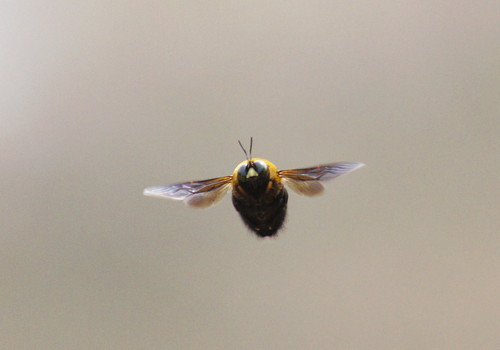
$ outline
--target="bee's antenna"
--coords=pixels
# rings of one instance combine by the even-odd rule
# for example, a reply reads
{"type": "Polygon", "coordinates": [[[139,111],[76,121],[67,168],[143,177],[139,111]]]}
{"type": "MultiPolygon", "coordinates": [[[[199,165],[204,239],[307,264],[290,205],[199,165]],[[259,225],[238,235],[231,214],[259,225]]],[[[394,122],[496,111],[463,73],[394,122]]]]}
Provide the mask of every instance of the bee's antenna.
{"type": "Polygon", "coordinates": [[[253,141],[253,137],[251,137],[250,142],[250,148],[249,152],[250,156],[250,160],[252,157],[252,151],[253,141]]]}
{"type": "Polygon", "coordinates": [[[243,146],[240,140],[238,140],[238,142],[243,151],[244,152],[247,159],[249,162],[250,158],[248,156],[247,152],[243,146]]]}

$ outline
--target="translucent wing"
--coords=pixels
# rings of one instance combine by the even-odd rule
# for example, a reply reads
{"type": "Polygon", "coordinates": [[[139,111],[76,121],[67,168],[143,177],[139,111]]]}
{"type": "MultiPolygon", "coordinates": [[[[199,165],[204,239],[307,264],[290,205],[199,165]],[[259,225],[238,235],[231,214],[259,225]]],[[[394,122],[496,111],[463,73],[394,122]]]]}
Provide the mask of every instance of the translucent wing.
{"type": "Polygon", "coordinates": [[[314,167],[289,170],[284,170],[277,172],[282,179],[283,183],[299,194],[311,196],[320,194],[324,188],[321,182],[333,179],[341,175],[346,174],[364,166],[364,163],[350,162],[338,162],[340,163],[335,163],[320,165],[314,167]]]}
{"type": "Polygon", "coordinates": [[[144,195],[149,196],[174,199],[177,200],[184,200],[184,202],[190,206],[201,208],[209,207],[220,200],[231,186],[231,176],[225,176],[206,180],[186,182],[165,186],[149,187],[144,190],[144,195]]]}

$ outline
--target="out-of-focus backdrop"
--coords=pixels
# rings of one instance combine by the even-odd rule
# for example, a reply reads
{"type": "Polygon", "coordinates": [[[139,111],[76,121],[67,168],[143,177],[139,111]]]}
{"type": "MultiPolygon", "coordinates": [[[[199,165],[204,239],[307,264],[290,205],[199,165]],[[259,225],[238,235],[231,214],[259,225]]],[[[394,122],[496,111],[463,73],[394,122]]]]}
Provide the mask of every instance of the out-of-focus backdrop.
{"type": "Polygon", "coordinates": [[[0,348],[13,349],[500,349],[499,199],[500,145],[500,5],[493,1],[405,1],[276,1],[238,2],[216,1],[59,1],[7,2],[0,6],[1,65],[0,124],[0,348]],[[143,187],[229,175],[244,156],[236,141],[246,143],[254,136],[254,156],[270,159],[281,169],[303,167],[331,161],[361,161],[368,166],[328,184],[326,194],[315,199],[290,194],[287,226],[276,239],[259,240],[243,226],[228,197],[212,209],[194,210],[179,202],[142,197],[143,187]]]}

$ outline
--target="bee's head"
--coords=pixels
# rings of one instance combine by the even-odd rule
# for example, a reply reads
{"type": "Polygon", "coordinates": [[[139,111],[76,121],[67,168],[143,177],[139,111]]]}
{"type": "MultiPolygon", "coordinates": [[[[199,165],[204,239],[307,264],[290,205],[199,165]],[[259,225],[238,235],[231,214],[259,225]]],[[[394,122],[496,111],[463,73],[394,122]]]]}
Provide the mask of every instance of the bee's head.
{"type": "Polygon", "coordinates": [[[270,182],[280,182],[280,180],[276,166],[270,162],[266,160],[258,158],[252,158],[252,159],[241,162],[234,170],[232,183],[234,188],[240,186],[249,194],[252,195],[259,196],[268,190],[270,182]]]}
{"type": "Polygon", "coordinates": [[[270,179],[270,173],[268,164],[262,160],[256,160],[252,159],[247,161],[240,164],[237,170],[237,179],[240,184],[244,184],[251,183],[257,185],[258,183],[267,185],[270,179]]]}
{"type": "Polygon", "coordinates": [[[250,140],[250,157],[247,153],[240,141],[238,141],[247,158],[247,160],[240,163],[236,168],[233,174],[233,185],[240,186],[244,188],[250,194],[258,195],[266,191],[271,180],[277,178],[277,169],[273,164],[263,159],[257,158],[251,158],[251,154],[253,141],[253,137],[250,140]]]}

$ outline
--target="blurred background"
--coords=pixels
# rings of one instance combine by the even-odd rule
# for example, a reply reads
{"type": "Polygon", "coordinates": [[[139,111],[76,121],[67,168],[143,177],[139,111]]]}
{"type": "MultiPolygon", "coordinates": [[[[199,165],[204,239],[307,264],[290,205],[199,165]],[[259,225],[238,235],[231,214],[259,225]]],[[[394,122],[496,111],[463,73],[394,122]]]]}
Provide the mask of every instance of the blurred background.
{"type": "Polygon", "coordinates": [[[214,1],[43,1],[3,3],[0,13],[1,66],[0,99],[0,349],[500,349],[499,255],[500,249],[500,118],[500,3],[492,1],[379,1],[264,1],[242,2],[214,1]],[[268,158],[282,170],[335,161],[361,161],[368,166],[328,183],[325,195],[312,199],[290,193],[287,226],[275,239],[258,239],[243,226],[228,197],[212,209],[192,210],[179,202],[143,197],[143,187],[228,175],[245,158],[236,140],[246,145],[254,136],[254,156],[268,158]]]}

